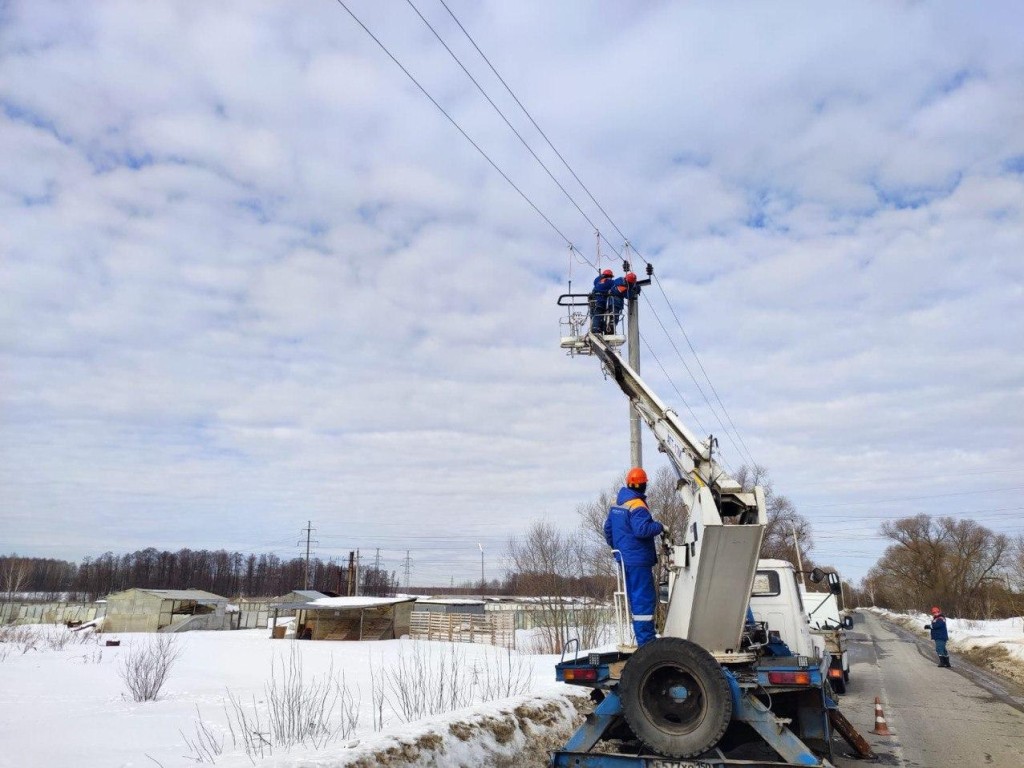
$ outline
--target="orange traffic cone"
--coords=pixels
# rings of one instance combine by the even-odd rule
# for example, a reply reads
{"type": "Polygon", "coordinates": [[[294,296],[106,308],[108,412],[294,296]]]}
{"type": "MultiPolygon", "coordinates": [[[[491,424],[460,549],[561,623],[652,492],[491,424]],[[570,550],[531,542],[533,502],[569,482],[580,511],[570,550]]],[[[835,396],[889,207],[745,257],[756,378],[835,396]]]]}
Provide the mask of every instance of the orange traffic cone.
{"type": "Polygon", "coordinates": [[[875,726],[871,733],[879,735],[890,736],[891,734],[887,725],[879,698],[875,697],[875,726]]]}

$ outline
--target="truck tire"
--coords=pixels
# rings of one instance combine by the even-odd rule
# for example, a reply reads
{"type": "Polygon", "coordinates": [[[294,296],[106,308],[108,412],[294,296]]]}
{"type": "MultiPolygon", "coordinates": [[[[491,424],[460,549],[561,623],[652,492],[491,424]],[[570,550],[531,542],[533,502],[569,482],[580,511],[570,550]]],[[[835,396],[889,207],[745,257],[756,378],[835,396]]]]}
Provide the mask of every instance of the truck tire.
{"type": "Polygon", "coordinates": [[[842,695],[846,693],[846,680],[844,676],[841,676],[837,678],[831,678],[830,681],[831,686],[835,693],[842,695]]]}
{"type": "Polygon", "coordinates": [[[678,758],[694,757],[708,751],[720,741],[731,720],[733,708],[730,686],[718,662],[702,647],[681,638],[660,638],[639,648],[623,667],[619,689],[624,718],[637,737],[648,746],[663,756],[678,758]]]}

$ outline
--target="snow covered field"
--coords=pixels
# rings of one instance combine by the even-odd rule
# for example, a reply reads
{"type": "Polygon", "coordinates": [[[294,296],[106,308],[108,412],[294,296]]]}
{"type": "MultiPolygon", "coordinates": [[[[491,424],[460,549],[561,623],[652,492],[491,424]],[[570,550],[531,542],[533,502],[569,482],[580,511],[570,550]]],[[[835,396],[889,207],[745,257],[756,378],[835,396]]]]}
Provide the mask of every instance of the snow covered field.
{"type": "Polygon", "coordinates": [[[80,768],[143,766],[168,768],[213,762],[217,765],[336,766],[392,764],[480,765],[481,755],[489,755],[490,765],[520,759],[527,740],[562,739],[576,713],[570,696],[579,692],[553,681],[556,657],[523,655],[488,646],[402,640],[375,642],[301,642],[269,639],[267,630],[180,633],[176,635],[122,634],[120,647],[105,647],[109,635],[78,636],[61,627],[34,626],[0,644],[0,766],[24,768],[70,765],[80,768]],[[179,655],[157,701],[133,702],[120,673],[126,656],[149,646],[160,637],[173,637],[179,655]],[[323,693],[314,705],[294,718],[298,703],[282,716],[282,702],[320,687],[323,693]],[[287,745],[278,731],[307,732],[303,743],[287,745]],[[324,710],[330,713],[322,728],[311,725],[324,710]],[[75,639],[59,649],[63,634],[75,639]],[[292,685],[300,668],[302,685],[292,685]],[[242,730],[250,731],[248,752],[242,730]],[[445,758],[434,764],[439,750],[445,758]]]}

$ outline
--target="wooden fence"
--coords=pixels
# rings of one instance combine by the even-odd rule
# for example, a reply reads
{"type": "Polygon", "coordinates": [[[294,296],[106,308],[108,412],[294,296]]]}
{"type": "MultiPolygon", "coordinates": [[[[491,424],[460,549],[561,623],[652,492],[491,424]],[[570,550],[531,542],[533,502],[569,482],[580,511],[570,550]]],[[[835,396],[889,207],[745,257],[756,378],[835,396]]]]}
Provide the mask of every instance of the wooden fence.
{"type": "Polygon", "coordinates": [[[482,614],[464,614],[423,611],[412,611],[410,623],[410,638],[487,644],[515,648],[515,628],[514,619],[511,614],[494,613],[482,614]]]}

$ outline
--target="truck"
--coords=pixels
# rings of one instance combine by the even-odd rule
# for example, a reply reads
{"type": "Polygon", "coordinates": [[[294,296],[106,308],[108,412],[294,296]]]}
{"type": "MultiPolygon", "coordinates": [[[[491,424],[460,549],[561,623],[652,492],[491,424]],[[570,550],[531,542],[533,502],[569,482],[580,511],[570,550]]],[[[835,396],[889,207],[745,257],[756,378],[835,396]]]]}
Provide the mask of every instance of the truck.
{"type": "Polygon", "coordinates": [[[841,595],[841,587],[839,575],[833,572],[824,575],[828,581],[828,592],[809,591],[801,584],[799,593],[811,627],[812,636],[818,639],[831,656],[831,664],[828,675],[834,691],[839,694],[844,694],[850,677],[850,669],[847,630],[853,627],[852,616],[840,610],[839,600],[841,595]]]}
{"type": "Polygon", "coordinates": [[[686,530],[662,539],[662,561],[666,575],[663,622],[658,639],[639,647],[631,643],[628,627],[629,611],[621,569],[615,597],[620,639],[614,651],[584,652],[568,643],[555,670],[558,681],[589,687],[597,707],[561,749],[552,752],[550,765],[602,768],[707,768],[733,765],[830,766],[832,731],[837,729],[863,757],[872,756],[870,747],[841,714],[826,674],[832,661],[826,649],[815,645],[800,599],[792,564],[758,559],[767,519],[762,488],[745,488],[727,473],[715,453],[715,438],[698,439],[614,350],[625,339],[591,332],[585,314],[571,310],[585,302],[584,295],[563,294],[558,303],[568,307],[569,334],[562,334],[561,345],[572,354],[598,357],[606,375],[618,385],[655,438],[677,476],[677,490],[688,510],[686,530]]]}

